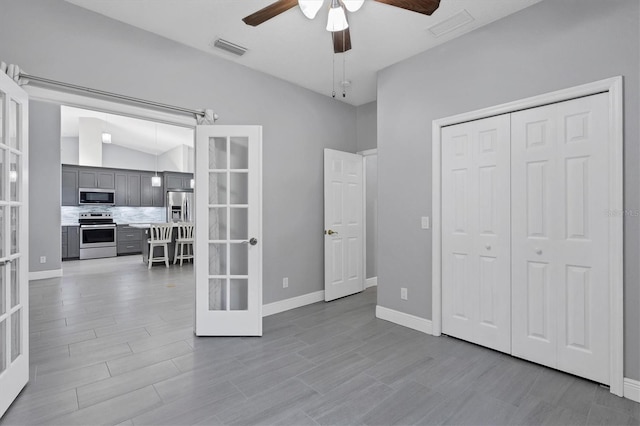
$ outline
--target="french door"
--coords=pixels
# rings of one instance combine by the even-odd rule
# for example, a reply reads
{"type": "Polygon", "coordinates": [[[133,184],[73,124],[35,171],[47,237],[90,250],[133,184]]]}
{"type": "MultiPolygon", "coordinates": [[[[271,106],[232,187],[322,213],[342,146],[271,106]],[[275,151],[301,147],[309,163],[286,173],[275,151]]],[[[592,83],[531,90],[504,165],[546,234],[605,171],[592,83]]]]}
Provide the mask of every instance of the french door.
{"type": "Polygon", "coordinates": [[[195,214],[196,229],[195,238],[196,315],[195,333],[199,336],[262,336],[262,164],[262,126],[228,126],[214,125],[196,127],[195,214]]]}
{"type": "Polygon", "coordinates": [[[0,416],[2,416],[27,382],[29,377],[28,302],[28,278],[27,237],[28,221],[27,206],[28,194],[27,189],[28,163],[27,159],[28,137],[28,96],[19,86],[4,73],[0,73],[0,416]]]}
{"type": "Polygon", "coordinates": [[[325,302],[356,293],[364,290],[364,257],[363,253],[364,235],[363,160],[361,155],[328,149],[324,149],[324,185],[325,257],[325,302]]]}

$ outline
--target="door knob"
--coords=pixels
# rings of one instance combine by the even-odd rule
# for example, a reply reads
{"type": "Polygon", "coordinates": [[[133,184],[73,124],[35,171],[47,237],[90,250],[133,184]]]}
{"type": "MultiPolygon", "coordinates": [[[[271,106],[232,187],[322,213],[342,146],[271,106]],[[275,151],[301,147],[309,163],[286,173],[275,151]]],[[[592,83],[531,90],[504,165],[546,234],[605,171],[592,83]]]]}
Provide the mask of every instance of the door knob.
{"type": "Polygon", "coordinates": [[[484,247],[488,250],[491,250],[491,245],[488,244],[484,247]]]}
{"type": "Polygon", "coordinates": [[[255,238],[251,238],[250,240],[246,241],[242,241],[243,244],[249,244],[253,246],[255,246],[258,242],[259,241],[255,238]]]}
{"type": "Polygon", "coordinates": [[[338,234],[338,232],[336,232],[330,229],[331,230],[325,231],[325,234],[331,235],[338,234]]]}
{"type": "Polygon", "coordinates": [[[538,248],[535,249],[536,254],[541,255],[543,253],[542,249],[538,248]]]}

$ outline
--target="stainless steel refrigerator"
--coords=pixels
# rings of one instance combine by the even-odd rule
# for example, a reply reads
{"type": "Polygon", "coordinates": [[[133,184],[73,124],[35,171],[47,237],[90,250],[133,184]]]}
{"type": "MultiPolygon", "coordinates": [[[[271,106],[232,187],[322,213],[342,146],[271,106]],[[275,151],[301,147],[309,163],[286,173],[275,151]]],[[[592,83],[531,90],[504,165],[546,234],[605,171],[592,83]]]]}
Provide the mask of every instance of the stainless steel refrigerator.
{"type": "Polygon", "coordinates": [[[185,189],[187,190],[177,190],[167,191],[166,195],[167,199],[167,222],[191,222],[193,219],[193,190],[185,189]]]}

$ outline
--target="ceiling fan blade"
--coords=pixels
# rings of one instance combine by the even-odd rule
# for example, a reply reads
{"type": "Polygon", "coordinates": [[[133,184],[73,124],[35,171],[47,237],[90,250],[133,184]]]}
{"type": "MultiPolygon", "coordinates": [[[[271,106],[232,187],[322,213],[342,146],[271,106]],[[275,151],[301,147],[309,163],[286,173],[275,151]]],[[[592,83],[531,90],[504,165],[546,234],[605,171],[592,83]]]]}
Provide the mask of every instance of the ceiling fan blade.
{"type": "Polygon", "coordinates": [[[256,26],[298,5],[298,0],[279,0],[262,9],[242,19],[247,25],[256,26]]]}
{"type": "Polygon", "coordinates": [[[346,28],[345,30],[333,32],[331,33],[333,39],[334,53],[344,53],[352,48],[349,28],[346,28]]]}
{"type": "Polygon", "coordinates": [[[389,5],[405,9],[411,11],[427,15],[430,15],[437,10],[439,6],[440,0],[375,0],[375,1],[389,5]]]}

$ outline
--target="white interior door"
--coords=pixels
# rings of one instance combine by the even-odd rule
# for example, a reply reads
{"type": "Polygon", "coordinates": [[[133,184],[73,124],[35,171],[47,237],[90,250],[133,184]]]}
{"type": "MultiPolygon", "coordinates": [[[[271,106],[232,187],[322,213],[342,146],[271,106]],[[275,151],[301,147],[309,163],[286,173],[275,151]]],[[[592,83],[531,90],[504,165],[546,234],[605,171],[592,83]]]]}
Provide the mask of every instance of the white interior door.
{"type": "Polygon", "coordinates": [[[198,336],[262,336],[262,180],[261,174],[262,152],[262,126],[228,126],[214,125],[196,127],[195,209],[196,332],[198,336]]]}
{"type": "Polygon", "coordinates": [[[18,85],[5,74],[0,72],[0,418],[29,380],[28,286],[27,228],[28,224],[27,202],[28,198],[27,186],[28,166],[27,152],[28,144],[28,96],[18,85]]]}
{"type": "Polygon", "coordinates": [[[343,152],[329,149],[324,149],[324,210],[325,232],[325,302],[362,291],[364,287],[363,237],[364,233],[363,220],[364,211],[363,204],[363,161],[361,155],[343,152]]]}
{"type": "Polygon", "coordinates": [[[609,224],[605,208],[608,204],[609,115],[607,94],[599,94],[512,114],[512,183],[513,311],[518,314],[513,316],[513,355],[558,368],[606,384],[610,382],[609,365],[609,224]]]}
{"type": "Polygon", "coordinates": [[[510,148],[509,115],[504,115],[442,128],[442,329],[443,333],[505,352],[510,352],[510,219],[509,215],[510,197],[510,148]]]}

